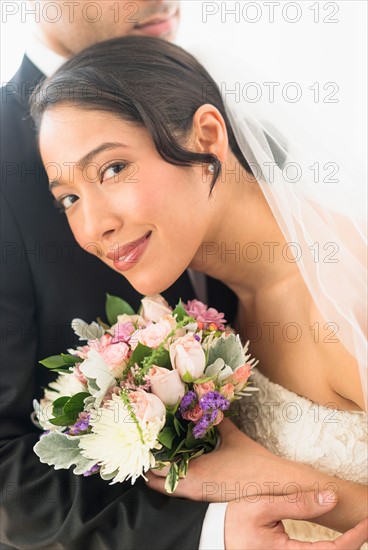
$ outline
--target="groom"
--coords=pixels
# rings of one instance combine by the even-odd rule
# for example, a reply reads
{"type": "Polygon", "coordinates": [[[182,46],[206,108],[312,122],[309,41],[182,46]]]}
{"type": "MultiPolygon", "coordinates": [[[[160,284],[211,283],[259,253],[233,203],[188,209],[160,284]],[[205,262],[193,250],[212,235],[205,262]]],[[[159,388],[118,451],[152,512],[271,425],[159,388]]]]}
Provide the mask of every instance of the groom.
{"type": "MultiPolygon", "coordinates": [[[[51,380],[49,372],[38,364],[39,360],[59,353],[76,344],[69,323],[75,316],[91,321],[104,312],[105,292],[123,297],[136,308],[140,298],[123,277],[77,246],[67,224],[65,216],[57,216],[38,153],[32,122],[28,113],[29,95],[39,80],[55,71],[65,59],[91,44],[117,36],[147,34],[173,41],[179,23],[180,1],[147,0],[131,2],[110,0],[69,2],[59,0],[52,3],[59,13],[51,15],[44,2],[28,2],[26,10],[33,10],[37,23],[35,36],[27,47],[27,53],[17,74],[1,91],[1,163],[1,219],[2,255],[1,298],[1,393],[0,453],[2,517],[0,540],[2,549],[27,548],[110,550],[148,548],[160,550],[224,548],[224,521],[226,505],[214,505],[169,498],[147,488],[144,483],[110,485],[96,476],[86,479],[67,470],[57,471],[39,462],[32,449],[40,434],[31,421],[32,399],[41,397],[44,388],[51,380]]],[[[306,503],[307,509],[294,510],[296,505],[281,501],[279,508],[268,503],[241,503],[229,506],[225,521],[226,547],[244,547],[253,536],[260,548],[270,544],[270,529],[280,517],[302,517],[320,514],[312,500],[306,503]],[[247,513],[247,521],[240,520],[247,513]]],[[[236,303],[230,292],[213,280],[207,280],[208,303],[225,312],[228,319],[232,319],[236,303]]],[[[177,283],[164,294],[172,305],[181,297],[185,301],[196,295],[190,278],[186,272],[177,283]]]]}

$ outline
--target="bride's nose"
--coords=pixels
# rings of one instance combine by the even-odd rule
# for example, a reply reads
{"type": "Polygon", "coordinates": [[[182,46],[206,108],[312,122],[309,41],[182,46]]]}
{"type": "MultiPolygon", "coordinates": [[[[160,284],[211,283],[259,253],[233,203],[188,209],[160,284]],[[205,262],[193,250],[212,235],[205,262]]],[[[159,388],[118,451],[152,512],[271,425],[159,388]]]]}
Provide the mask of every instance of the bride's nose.
{"type": "Polygon", "coordinates": [[[80,228],[83,232],[85,240],[97,242],[109,242],[119,231],[123,224],[122,217],[114,204],[109,200],[105,200],[103,197],[92,194],[90,196],[84,197],[82,206],[83,212],[83,228],[80,228]]]}

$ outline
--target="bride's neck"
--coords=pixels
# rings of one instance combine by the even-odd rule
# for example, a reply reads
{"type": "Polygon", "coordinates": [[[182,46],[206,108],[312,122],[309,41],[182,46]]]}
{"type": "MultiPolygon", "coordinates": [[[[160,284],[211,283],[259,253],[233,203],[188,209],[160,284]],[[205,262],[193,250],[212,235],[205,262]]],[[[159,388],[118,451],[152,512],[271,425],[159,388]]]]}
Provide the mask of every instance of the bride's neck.
{"type": "Polygon", "coordinates": [[[236,293],[240,301],[247,299],[250,295],[255,296],[259,291],[276,287],[290,278],[300,274],[293,256],[293,248],[289,247],[282,233],[257,181],[252,177],[248,175],[240,182],[216,183],[222,187],[217,191],[214,221],[190,267],[222,281],[236,293]]]}

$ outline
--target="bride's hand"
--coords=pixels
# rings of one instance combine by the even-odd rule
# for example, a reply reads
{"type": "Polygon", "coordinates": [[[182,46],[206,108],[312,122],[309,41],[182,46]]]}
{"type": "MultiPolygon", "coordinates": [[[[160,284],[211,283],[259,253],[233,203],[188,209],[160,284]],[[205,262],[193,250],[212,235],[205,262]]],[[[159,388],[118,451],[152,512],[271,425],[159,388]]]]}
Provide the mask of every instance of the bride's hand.
{"type": "MultiPolygon", "coordinates": [[[[280,495],[285,494],[285,488],[281,482],[290,473],[287,462],[273,454],[238,430],[230,420],[226,419],[218,426],[222,443],[217,450],[190,461],[187,478],[180,480],[173,496],[187,498],[194,500],[212,502],[220,502],[243,498],[256,498],[261,495],[280,495]]],[[[153,470],[147,474],[149,487],[165,494],[164,483],[165,471],[153,470]]],[[[288,478],[289,492],[296,493],[299,487],[291,483],[292,479],[288,478]]]]}

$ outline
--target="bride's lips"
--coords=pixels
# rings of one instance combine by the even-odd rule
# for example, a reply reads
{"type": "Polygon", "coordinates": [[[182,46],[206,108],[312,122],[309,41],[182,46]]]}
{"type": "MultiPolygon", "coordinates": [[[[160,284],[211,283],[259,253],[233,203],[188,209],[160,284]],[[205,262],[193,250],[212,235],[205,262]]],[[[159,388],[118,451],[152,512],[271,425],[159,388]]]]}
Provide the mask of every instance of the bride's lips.
{"type": "Polygon", "coordinates": [[[157,15],[142,22],[138,24],[136,24],[134,28],[140,31],[146,35],[156,36],[160,36],[168,34],[173,32],[176,27],[177,23],[178,9],[174,13],[163,15],[161,16],[157,15]]]}
{"type": "Polygon", "coordinates": [[[107,253],[106,256],[108,259],[113,260],[114,266],[117,269],[122,272],[130,269],[136,265],[146,249],[149,243],[150,237],[152,232],[150,231],[138,240],[117,247],[111,252],[107,253]]]}

